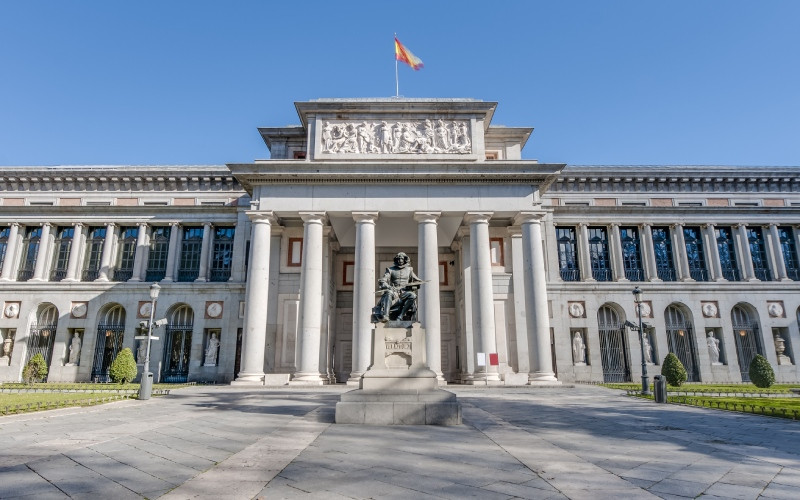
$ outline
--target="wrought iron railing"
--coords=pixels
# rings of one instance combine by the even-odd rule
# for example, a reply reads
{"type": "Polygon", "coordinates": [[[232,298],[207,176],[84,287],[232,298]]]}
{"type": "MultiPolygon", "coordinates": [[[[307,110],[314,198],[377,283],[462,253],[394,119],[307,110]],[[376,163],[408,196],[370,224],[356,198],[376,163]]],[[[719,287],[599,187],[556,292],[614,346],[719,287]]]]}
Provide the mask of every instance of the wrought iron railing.
{"type": "Polygon", "coordinates": [[[625,269],[625,276],[627,280],[634,281],[644,281],[644,273],[642,269],[625,269]]]}
{"type": "Polygon", "coordinates": [[[114,271],[113,276],[113,281],[119,282],[128,281],[133,275],[133,269],[119,269],[114,271]]]}
{"type": "Polygon", "coordinates": [[[592,274],[593,278],[598,281],[612,281],[612,271],[609,269],[593,269],[592,274]]]}
{"type": "Polygon", "coordinates": [[[800,281],[800,269],[798,268],[787,268],[787,277],[792,280],[796,281],[800,281]]]}
{"type": "Polygon", "coordinates": [[[708,270],[704,269],[696,268],[691,268],[690,271],[690,277],[696,281],[709,281],[709,274],[708,270]]]}
{"type": "Polygon", "coordinates": [[[145,280],[148,282],[159,281],[163,280],[166,275],[165,270],[146,270],[146,276],[145,280]]]}
{"type": "Polygon", "coordinates": [[[229,280],[231,275],[230,269],[212,269],[209,273],[209,281],[214,282],[224,282],[229,280]]]}
{"type": "Polygon", "coordinates": [[[30,269],[22,269],[18,272],[17,281],[27,281],[33,278],[34,274],[34,270],[30,269]]]}
{"type": "Polygon", "coordinates": [[[99,278],[99,270],[93,269],[85,269],[82,276],[82,281],[93,281],[99,278]]]}
{"type": "Polygon", "coordinates": [[[762,281],[772,281],[772,275],[769,269],[763,268],[757,268],[759,269],[754,269],[754,273],[756,278],[762,281]]]}
{"type": "Polygon", "coordinates": [[[563,281],[580,281],[580,269],[561,269],[560,274],[563,281]]]}
{"type": "Polygon", "coordinates": [[[187,270],[179,270],[177,274],[177,282],[188,282],[195,281],[199,276],[199,270],[195,269],[191,269],[187,270]]]}
{"type": "Polygon", "coordinates": [[[726,280],[731,281],[740,281],[740,274],[738,269],[734,268],[722,268],[722,275],[726,280]]]}
{"type": "Polygon", "coordinates": [[[677,279],[676,273],[674,269],[666,267],[657,267],[657,277],[663,281],[676,281],[677,279]]]}
{"type": "Polygon", "coordinates": [[[50,281],[60,281],[67,277],[67,273],[66,269],[55,269],[51,271],[50,276],[50,281]]]}

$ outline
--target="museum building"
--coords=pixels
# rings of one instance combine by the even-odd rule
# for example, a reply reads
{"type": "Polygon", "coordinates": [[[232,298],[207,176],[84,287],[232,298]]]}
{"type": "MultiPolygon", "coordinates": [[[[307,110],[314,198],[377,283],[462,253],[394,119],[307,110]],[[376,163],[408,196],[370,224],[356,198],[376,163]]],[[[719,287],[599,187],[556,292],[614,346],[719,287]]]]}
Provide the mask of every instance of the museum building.
{"type": "Polygon", "coordinates": [[[300,125],[258,129],[270,152],[270,159],[220,166],[107,166],[7,167],[0,168],[0,381],[20,381],[23,366],[38,352],[49,364],[48,381],[109,381],[109,364],[122,348],[129,347],[142,365],[147,341],[142,340],[151,317],[166,320],[154,330],[150,361],[157,382],[195,381],[270,385],[356,383],[371,364],[377,284],[397,253],[405,252],[420,279],[416,317],[424,330],[426,362],[443,383],[525,385],[564,382],[637,381],[645,364],[652,377],[669,351],[678,355],[693,382],[747,382],[749,361],[758,353],[768,358],[780,382],[800,382],[795,349],[800,349],[800,167],[668,166],[575,166],[522,159],[521,152],[534,129],[491,125],[497,103],[468,99],[386,99],[323,99],[296,103],[300,125]],[[149,298],[153,282],[161,286],[157,300],[149,298]],[[634,301],[634,287],[641,289],[640,307],[634,301]]]}

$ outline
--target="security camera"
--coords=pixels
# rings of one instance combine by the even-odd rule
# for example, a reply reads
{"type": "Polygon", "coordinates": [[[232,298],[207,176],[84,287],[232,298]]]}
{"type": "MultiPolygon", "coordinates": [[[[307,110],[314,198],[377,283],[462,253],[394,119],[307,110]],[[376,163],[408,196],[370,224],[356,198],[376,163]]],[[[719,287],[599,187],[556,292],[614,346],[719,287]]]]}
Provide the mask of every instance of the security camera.
{"type": "Polygon", "coordinates": [[[142,329],[147,329],[148,327],[148,321],[146,320],[139,322],[139,328],[142,329]]]}
{"type": "Polygon", "coordinates": [[[628,320],[627,319],[624,323],[624,326],[636,330],[638,330],[638,326],[630,321],[628,320]]]}
{"type": "Polygon", "coordinates": [[[644,322],[643,324],[643,328],[646,330],[650,330],[654,329],[654,326],[651,324],[644,322]]]}
{"type": "Polygon", "coordinates": [[[154,323],[154,326],[157,327],[165,326],[168,322],[169,321],[165,318],[161,318],[163,319],[156,320],[154,323]]]}

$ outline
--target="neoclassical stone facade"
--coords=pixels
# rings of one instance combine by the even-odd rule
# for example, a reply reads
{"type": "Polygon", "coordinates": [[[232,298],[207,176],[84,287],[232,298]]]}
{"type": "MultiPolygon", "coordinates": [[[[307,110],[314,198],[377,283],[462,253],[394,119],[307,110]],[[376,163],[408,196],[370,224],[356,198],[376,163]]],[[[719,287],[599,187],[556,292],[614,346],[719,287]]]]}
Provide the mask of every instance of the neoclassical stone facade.
{"type": "Polygon", "coordinates": [[[641,374],[639,332],[624,325],[639,322],[631,290],[642,288],[645,355],[651,376],[670,350],[683,360],[692,381],[738,382],[747,379],[747,363],[759,352],[771,362],[779,381],[797,381],[798,317],[800,310],[800,168],[569,166],[522,159],[521,152],[533,129],[491,125],[496,103],[465,99],[328,99],[297,103],[299,126],[259,129],[272,159],[224,166],[144,167],[121,166],[9,167],[0,170],[0,381],[19,380],[24,363],[37,351],[48,359],[51,381],[107,381],[109,363],[121,348],[130,347],[142,362],[142,343],[134,338],[150,314],[149,284],[161,284],[154,318],[167,320],[152,347],[151,366],[157,381],[197,380],[249,384],[301,384],[356,383],[370,365],[377,280],[399,251],[409,255],[416,274],[428,282],[420,288],[417,317],[425,331],[426,362],[443,383],[549,384],[561,381],[636,381],[641,374]]]}

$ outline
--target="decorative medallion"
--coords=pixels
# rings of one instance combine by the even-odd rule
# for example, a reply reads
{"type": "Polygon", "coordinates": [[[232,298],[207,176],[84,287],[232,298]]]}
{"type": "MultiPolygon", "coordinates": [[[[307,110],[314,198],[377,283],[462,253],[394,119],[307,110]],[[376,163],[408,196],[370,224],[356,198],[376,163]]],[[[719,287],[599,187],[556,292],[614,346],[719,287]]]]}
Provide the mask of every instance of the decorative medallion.
{"type": "Polygon", "coordinates": [[[71,317],[76,319],[85,318],[88,310],[88,302],[72,302],[71,304],[70,311],[71,317]]]}
{"type": "Polygon", "coordinates": [[[152,307],[151,301],[139,301],[137,312],[138,318],[149,318],[152,307]]]}
{"type": "Polygon", "coordinates": [[[708,301],[706,302],[701,302],[701,308],[704,318],[719,318],[719,311],[718,306],[716,301],[708,301]]]}
{"type": "Polygon", "coordinates": [[[223,302],[217,301],[208,301],[205,303],[206,319],[213,319],[218,318],[222,315],[223,309],[223,302]]]}
{"type": "Polygon", "coordinates": [[[785,317],[785,312],[784,307],[782,301],[771,301],[767,303],[767,309],[770,317],[777,318],[781,318],[785,317]]]}
{"type": "Polygon", "coordinates": [[[422,120],[369,122],[365,121],[326,120],[322,121],[322,152],[330,154],[468,154],[472,152],[469,120],[428,120],[422,120]]]}
{"type": "Polygon", "coordinates": [[[576,318],[581,318],[585,317],[585,308],[583,302],[568,302],[568,310],[571,317],[576,318]]]}
{"type": "Polygon", "coordinates": [[[20,302],[5,302],[3,312],[6,318],[12,319],[17,318],[20,310],[20,302]]]}

